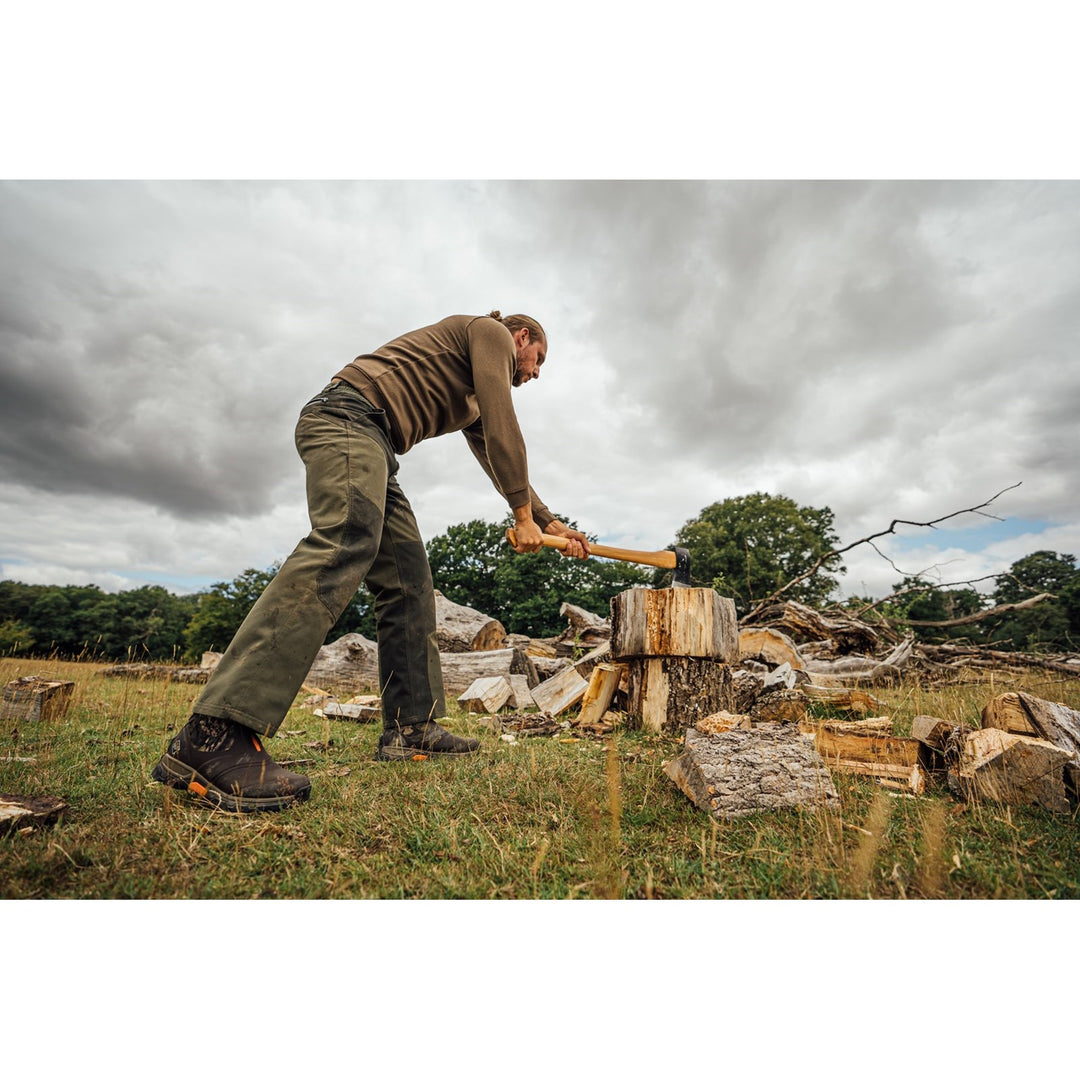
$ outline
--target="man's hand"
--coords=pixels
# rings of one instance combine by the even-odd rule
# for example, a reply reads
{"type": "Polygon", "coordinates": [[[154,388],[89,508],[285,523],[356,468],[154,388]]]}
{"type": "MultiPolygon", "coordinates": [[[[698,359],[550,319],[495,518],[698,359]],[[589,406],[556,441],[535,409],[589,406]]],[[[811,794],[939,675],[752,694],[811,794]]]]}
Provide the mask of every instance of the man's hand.
{"type": "Polygon", "coordinates": [[[576,557],[585,560],[589,555],[589,544],[586,535],[580,531],[569,528],[561,522],[554,520],[546,526],[544,531],[548,534],[563,537],[569,541],[568,546],[559,553],[566,557],[576,557]]]}
{"type": "Polygon", "coordinates": [[[515,512],[514,536],[516,543],[514,550],[520,553],[539,551],[543,545],[542,540],[543,534],[531,516],[523,520],[518,520],[515,512]]]}

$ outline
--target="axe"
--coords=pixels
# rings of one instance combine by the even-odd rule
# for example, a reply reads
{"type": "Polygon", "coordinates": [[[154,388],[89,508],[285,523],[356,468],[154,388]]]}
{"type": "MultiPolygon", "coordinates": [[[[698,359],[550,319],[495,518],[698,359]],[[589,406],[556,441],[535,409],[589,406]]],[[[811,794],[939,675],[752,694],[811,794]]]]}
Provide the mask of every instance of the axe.
{"type": "MultiPolygon", "coordinates": [[[[590,543],[589,548],[590,554],[622,561],[648,565],[674,571],[673,586],[678,587],[690,587],[690,555],[686,548],[677,547],[673,550],[662,550],[653,552],[639,551],[590,543]]],[[[543,546],[563,550],[567,547],[569,542],[566,538],[544,534],[542,541],[543,546]]],[[[511,528],[506,530],[506,538],[512,547],[516,547],[515,531],[511,528]]]]}

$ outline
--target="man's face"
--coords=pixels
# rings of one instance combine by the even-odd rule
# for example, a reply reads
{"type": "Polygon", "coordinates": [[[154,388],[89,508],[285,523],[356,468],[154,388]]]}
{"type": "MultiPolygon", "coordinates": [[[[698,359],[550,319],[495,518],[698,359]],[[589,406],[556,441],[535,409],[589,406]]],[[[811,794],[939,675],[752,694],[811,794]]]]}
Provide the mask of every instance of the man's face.
{"type": "Polygon", "coordinates": [[[539,378],[540,369],[546,358],[546,343],[532,340],[527,328],[522,328],[514,334],[516,349],[516,365],[515,372],[512,382],[514,387],[518,387],[531,380],[539,378]]]}

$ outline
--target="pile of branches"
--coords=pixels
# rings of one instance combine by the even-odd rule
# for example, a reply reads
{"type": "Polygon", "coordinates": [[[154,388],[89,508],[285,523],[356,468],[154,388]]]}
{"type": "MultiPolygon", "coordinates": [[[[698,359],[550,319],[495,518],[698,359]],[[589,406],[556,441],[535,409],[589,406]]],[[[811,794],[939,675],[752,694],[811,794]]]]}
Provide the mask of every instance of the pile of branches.
{"type": "MultiPolygon", "coordinates": [[[[916,641],[912,634],[904,634],[888,621],[864,621],[837,607],[819,611],[791,600],[756,608],[754,623],[740,622],[740,630],[767,629],[774,635],[775,650],[768,659],[778,660],[786,647],[793,651],[792,667],[839,684],[864,685],[886,684],[907,673],[916,673],[922,678],[935,681],[962,681],[971,669],[991,669],[1012,673],[1035,669],[1047,670],[1080,678],[1080,653],[1048,654],[1005,651],[973,644],[932,644],[916,641]]],[[[1003,612],[1001,607],[980,614],[985,617],[1003,612]]]]}

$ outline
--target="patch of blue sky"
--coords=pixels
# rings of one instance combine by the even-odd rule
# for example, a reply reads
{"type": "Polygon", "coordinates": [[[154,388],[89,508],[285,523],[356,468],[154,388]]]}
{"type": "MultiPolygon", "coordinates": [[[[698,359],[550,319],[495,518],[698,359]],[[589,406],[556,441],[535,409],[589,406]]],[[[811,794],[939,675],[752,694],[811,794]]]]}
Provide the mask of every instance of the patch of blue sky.
{"type": "Polygon", "coordinates": [[[943,524],[934,529],[899,526],[900,531],[895,536],[884,538],[893,552],[899,554],[909,551],[925,549],[929,544],[941,548],[954,548],[966,551],[984,551],[993,544],[1029,534],[1034,537],[1052,527],[1052,523],[1044,520],[1017,518],[1007,518],[1000,521],[984,520],[978,524],[968,526],[943,524]]]}

